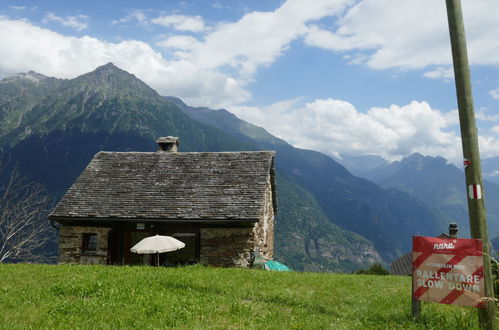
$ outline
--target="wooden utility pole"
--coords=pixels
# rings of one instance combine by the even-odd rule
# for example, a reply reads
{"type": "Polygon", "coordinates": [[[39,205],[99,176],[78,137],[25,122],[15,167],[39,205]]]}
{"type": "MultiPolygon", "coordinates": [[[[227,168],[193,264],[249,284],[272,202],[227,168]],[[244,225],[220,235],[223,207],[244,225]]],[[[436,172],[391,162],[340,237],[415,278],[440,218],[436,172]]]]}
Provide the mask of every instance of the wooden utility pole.
{"type": "Polygon", "coordinates": [[[482,239],[483,246],[485,293],[488,299],[486,307],[478,310],[480,326],[485,329],[495,329],[495,310],[494,291],[490,258],[490,248],[487,229],[484,201],[481,169],[478,144],[478,139],[474,111],[466,42],[461,4],[461,0],[446,0],[448,21],[452,51],[460,124],[464,160],[466,184],[468,195],[468,211],[472,238],[482,239]]]}

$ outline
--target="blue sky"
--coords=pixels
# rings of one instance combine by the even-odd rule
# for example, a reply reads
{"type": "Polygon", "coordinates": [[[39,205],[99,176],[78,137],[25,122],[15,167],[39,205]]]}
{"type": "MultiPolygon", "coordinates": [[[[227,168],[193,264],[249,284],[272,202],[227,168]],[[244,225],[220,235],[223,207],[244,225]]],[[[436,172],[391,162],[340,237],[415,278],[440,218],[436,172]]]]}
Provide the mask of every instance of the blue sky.
{"type": "MultiPolygon", "coordinates": [[[[457,164],[462,161],[445,5],[445,1],[425,0],[270,0],[250,1],[246,0],[146,1],[17,1],[0,2],[0,78],[29,70],[61,78],[73,78],[110,61],[142,79],[161,94],[180,97],[190,105],[224,108],[299,147],[317,150],[334,156],[374,154],[393,160],[418,152],[427,155],[444,157],[457,164]]],[[[470,57],[482,158],[499,156],[499,25],[499,3],[494,0],[463,0],[463,5],[470,57]]]]}

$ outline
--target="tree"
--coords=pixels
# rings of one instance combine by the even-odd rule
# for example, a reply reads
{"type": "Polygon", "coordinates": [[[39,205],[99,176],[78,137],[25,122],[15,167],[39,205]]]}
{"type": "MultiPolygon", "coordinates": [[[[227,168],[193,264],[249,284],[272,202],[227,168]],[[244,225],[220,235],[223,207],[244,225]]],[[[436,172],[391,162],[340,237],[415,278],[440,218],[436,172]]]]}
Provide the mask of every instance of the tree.
{"type": "Polygon", "coordinates": [[[50,208],[50,200],[43,187],[39,184],[31,182],[25,177],[21,176],[18,168],[14,168],[10,173],[10,175],[0,183],[0,262],[19,261],[46,261],[47,256],[42,257],[44,246],[50,241],[53,236],[53,230],[50,225],[47,218],[48,212],[50,208]]]}
{"type": "Polygon", "coordinates": [[[364,269],[358,270],[355,274],[377,275],[389,275],[389,271],[385,270],[381,264],[375,263],[370,268],[366,270],[364,269]]]}

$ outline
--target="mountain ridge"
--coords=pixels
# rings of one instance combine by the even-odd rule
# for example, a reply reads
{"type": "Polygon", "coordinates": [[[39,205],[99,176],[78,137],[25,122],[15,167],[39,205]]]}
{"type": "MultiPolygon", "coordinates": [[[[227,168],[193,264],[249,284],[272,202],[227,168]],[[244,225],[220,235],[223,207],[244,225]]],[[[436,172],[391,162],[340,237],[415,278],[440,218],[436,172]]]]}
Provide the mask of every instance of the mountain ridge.
{"type": "MultiPolygon", "coordinates": [[[[437,210],[446,221],[459,223],[461,237],[470,237],[467,207],[467,196],[464,172],[442,157],[425,156],[415,153],[399,161],[394,162],[386,166],[384,172],[390,175],[378,176],[374,181],[384,187],[404,191],[437,210]]],[[[499,185],[484,179],[485,198],[489,230],[491,237],[499,235],[499,204],[490,202],[499,198],[499,185]]]]}
{"type": "Polygon", "coordinates": [[[261,148],[277,150],[277,165],[290,180],[310,191],[314,191],[313,195],[330,221],[345,229],[358,233],[373,241],[385,259],[391,259],[410,250],[410,241],[409,236],[413,234],[439,234],[447,226],[437,219],[438,214],[433,210],[426,210],[423,214],[416,210],[425,209],[424,205],[418,200],[402,192],[381,189],[371,182],[364,179],[355,177],[347,171],[345,167],[336,162],[330,157],[315,151],[294,148],[281,139],[274,137],[262,128],[243,121],[225,110],[212,110],[202,107],[189,107],[179,99],[169,97],[172,101],[177,103],[186,114],[199,121],[221,129],[231,135],[251,141],[261,148]],[[409,208],[408,214],[412,208],[416,214],[424,219],[433,219],[428,221],[417,221],[422,227],[420,231],[410,226],[412,222],[416,223],[417,217],[405,214],[400,207],[390,205],[390,200],[395,200],[409,208]],[[404,243],[400,244],[394,237],[400,235],[400,231],[406,231],[410,233],[404,243]],[[392,253],[383,249],[383,245],[395,245],[398,252],[392,253]],[[403,224],[398,223],[394,218],[411,218],[403,224]],[[391,225],[384,227],[385,222],[391,225]],[[338,190],[335,185],[342,186],[338,190]],[[364,217],[371,221],[363,221],[364,217]]]}
{"type": "MultiPolygon", "coordinates": [[[[109,63],[91,72],[70,80],[58,80],[46,94],[41,93],[35,105],[27,110],[20,123],[0,134],[0,145],[4,151],[2,157],[12,165],[16,162],[25,174],[45,185],[54,198],[59,198],[83,169],[95,153],[102,150],[115,151],[155,151],[155,138],[171,134],[180,138],[182,151],[276,150],[278,197],[281,207],[276,219],[276,255],[297,270],[328,271],[352,271],[373,262],[388,262],[410,250],[410,236],[417,233],[428,235],[438,234],[442,226],[433,212],[407,194],[381,188],[372,182],[353,176],[341,165],[328,156],[314,151],[295,148],[261,128],[241,120],[225,110],[214,111],[207,108],[193,108],[178,100],[161,96],[134,76],[109,63]]],[[[21,94],[21,87],[11,84],[12,88],[21,94]]]]}

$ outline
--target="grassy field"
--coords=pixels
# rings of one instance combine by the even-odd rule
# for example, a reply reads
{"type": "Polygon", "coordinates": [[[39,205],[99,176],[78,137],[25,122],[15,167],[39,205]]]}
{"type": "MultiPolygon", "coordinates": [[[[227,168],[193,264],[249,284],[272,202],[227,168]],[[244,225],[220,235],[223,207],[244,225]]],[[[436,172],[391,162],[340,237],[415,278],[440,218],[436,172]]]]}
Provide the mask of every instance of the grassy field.
{"type": "Polygon", "coordinates": [[[111,329],[126,328],[149,329],[157,328],[280,329],[470,329],[478,328],[475,309],[433,304],[422,304],[422,318],[414,322],[410,316],[410,277],[305,273],[282,273],[243,269],[222,269],[197,266],[175,268],[92,266],[16,265],[0,264],[0,329],[34,328],[58,328],[111,329]]]}

